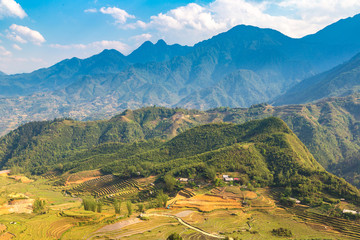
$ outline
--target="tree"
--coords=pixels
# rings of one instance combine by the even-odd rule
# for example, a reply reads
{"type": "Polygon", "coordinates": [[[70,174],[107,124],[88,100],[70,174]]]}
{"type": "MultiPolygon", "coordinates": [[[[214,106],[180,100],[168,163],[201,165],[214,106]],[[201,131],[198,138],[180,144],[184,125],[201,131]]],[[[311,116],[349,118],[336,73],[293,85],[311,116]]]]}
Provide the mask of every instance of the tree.
{"type": "Polygon", "coordinates": [[[144,212],[145,208],[143,203],[139,203],[138,206],[138,210],[140,213],[144,212]]]}
{"type": "Polygon", "coordinates": [[[164,178],[164,179],[166,190],[170,192],[174,190],[176,184],[176,180],[172,175],[168,174],[166,174],[164,178]]]}
{"type": "Polygon", "coordinates": [[[216,177],[216,171],[214,167],[211,167],[209,166],[205,168],[205,173],[204,173],[206,178],[212,181],[215,181],[216,177]]]}
{"type": "Polygon", "coordinates": [[[120,200],[116,199],[115,199],[113,203],[114,209],[115,210],[115,214],[120,214],[121,212],[121,206],[122,202],[120,200]]]}
{"type": "Polygon", "coordinates": [[[45,210],[45,206],[46,204],[45,200],[36,199],[33,204],[33,212],[36,213],[40,214],[40,213],[42,214],[46,212],[45,210]]]}
{"type": "Polygon", "coordinates": [[[91,198],[83,198],[82,200],[83,202],[84,210],[88,211],[92,211],[95,212],[97,208],[97,204],[95,200],[91,198]]]}
{"type": "Polygon", "coordinates": [[[177,233],[173,233],[166,239],[169,240],[183,240],[183,238],[177,233]]]}
{"type": "Polygon", "coordinates": [[[161,207],[166,207],[168,199],[168,194],[167,196],[164,192],[163,194],[163,191],[160,191],[157,196],[158,207],[159,205],[159,207],[163,206],[161,207]]]}
{"type": "Polygon", "coordinates": [[[103,202],[99,201],[97,203],[97,212],[100,213],[102,212],[103,202]]]}
{"type": "Polygon", "coordinates": [[[129,217],[132,213],[132,205],[131,201],[127,201],[126,205],[127,207],[128,213],[128,215],[129,217]]]}

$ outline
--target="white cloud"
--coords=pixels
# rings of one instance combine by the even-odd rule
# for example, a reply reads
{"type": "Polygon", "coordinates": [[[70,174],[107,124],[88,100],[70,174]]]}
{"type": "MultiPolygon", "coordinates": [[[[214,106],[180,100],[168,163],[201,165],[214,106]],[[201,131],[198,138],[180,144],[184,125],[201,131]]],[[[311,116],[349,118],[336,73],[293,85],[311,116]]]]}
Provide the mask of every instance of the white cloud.
{"type": "Polygon", "coordinates": [[[115,49],[123,53],[129,51],[129,49],[128,45],[119,41],[110,41],[105,40],[101,41],[98,41],[87,44],[71,44],[67,45],[55,44],[50,44],[50,47],[54,48],[67,50],[74,49],[84,49],[82,50],[88,49],[92,50],[97,51],[105,49],[115,49]]]}
{"type": "Polygon", "coordinates": [[[112,16],[116,21],[118,23],[123,24],[127,22],[127,19],[133,19],[136,17],[133,15],[128,14],[125,10],[114,7],[106,7],[108,8],[102,7],[100,10],[100,12],[104,14],[108,14],[112,16]]]}
{"type": "Polygon", "coordinates": [[[0,19],[6,17],[18,17],[22,19],[26,17],[27,15],[20,5],[16,1],[12,0],[0,0],[0,19]]]}
{"type": "Polygon", "coordinates": [[[153,35],[157,33],[159,38],[163,38],[170,43],[178,43],[191,45],[199,41],[209,38],[214,35],[227,30],[239,24],[251,25],[266,28],[272,28],[292,37],[301,37],[308,34],[313,33],[334,22],[342,18],[354,15],[360,11],[360,1],[356,0],[321,0],[317,1],[311,0],[266,0],[262,1],[238,0],[216,0],[208,4],[204,5],[193,3],[150,17],[150,22],[145,22],[139,21],[125,25],[126,28],[141,28],[154,31],[153,35]]]}
{"type": "Polygon", "coordinates": [[[87,9],[83,11],[86,13],[97,13],[98,12],[97,9],[93,8],[91,9],[87,9]]]}
{"type": "Polygon", "coordinates": [[[20,45],[14,44],[12,45],[12,46],[14,49],[19,51],[23,49],[19,46],[20,45]]]}
{"type": "Polygon", "coordinates": [[[45,38],[37,31],[31,29],[25,26],[18,25],[14,24],[12,24],[9,29],[12,31],[8,34],[8,38],[9,38],[16,41],[21,43],[25,43],[28,41],[29,41],[37,45],[40,45],[45,42],[45,38]]]}
{"type": "Polygon", "coordinates": [[[133,40],[137,42],[141,42],[149,40],[153,37],[152,36],[150,33],[145,33],[143,34],[137,35],[130,38],[130,40],[133,40]]]}
{"type": "Polygon", "coordinates": [[[27,41],[18,35],[15,34],[17,33],[9,32],[8,33],[6,37],[10,40],[18,42],[23,44],[27,43],[27,41]]]}
{"type": "Polygon", "coordinates": [[[7,50],[2,46],[0,46],[0,56],[10,56],[13,54],[11,52],[7,50]]]}

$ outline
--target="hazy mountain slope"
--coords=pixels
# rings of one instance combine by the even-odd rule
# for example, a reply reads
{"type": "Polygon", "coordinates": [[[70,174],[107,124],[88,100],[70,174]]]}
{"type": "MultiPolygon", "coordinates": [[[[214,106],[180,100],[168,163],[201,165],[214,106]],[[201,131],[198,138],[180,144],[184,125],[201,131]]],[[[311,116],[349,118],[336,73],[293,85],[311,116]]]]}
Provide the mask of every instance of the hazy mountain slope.
{"type": "Polygon", "coordinates": [[[316,100],[327,97],[342,96],[348,95],[359,91],[360,87],[360,54],[358,54],[349,61],[326,72],[305,80],[296,85],[292,88],[288,90],[285,94],[275,99],[275,105],[294,104],[310,102],[316,100]]]}
{"type": "Polygon", "coordinates": [[[99,54],[83,60],[77,58],[67,59],[60,62],[49,68],[40,69],[31,73],[26,74],[8,75],[0,78],[0,96],[25,95],[29,95],[35,92],[43,91],[43,92],[61,89],[77,81],[86,75],[90,75],[95,76],[99,74],[109,74],[123,70],[129,63],[121,53],[115,50],[105,50],[99,54]]]}
{"type": "Polygon", "coordinates": [[[214,86],[198,91],[196,91],[184,98],[175,105],[187,108],[206,109],[213,107],[227,106],[230,107],[246,106],[250,103],[265,102],[272,96],[276,95],[279,91],[277,91],[272,88],[254,72],[249,70],[239,70],[228,75],[214,86]]]}

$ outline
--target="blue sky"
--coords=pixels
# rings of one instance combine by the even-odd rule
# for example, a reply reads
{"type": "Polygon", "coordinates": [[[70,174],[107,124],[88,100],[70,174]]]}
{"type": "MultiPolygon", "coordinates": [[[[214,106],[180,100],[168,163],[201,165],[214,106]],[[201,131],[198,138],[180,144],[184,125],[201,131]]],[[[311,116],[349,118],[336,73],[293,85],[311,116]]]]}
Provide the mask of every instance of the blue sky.
{"type": "Polygon", "coordinates": [[[356,0],[221,0],[174,0],[170,1],[150,0],[39,0],[0,0],[0,70],[9,74],[25,72],[29,72],[42,67],[48,67],[61,60],[67,58],[76,57],[85,58],[109,48],[114,48],[126,55],[147,40],[154,42],[161,38],[170,44],[177,43],[185,45],[192,45],[231,28],[239,24],[244,24],[272,28],[292,37],[300,37],[317,31],[329,24],[341,19],[360,13],[360,1],[356,0]]]}

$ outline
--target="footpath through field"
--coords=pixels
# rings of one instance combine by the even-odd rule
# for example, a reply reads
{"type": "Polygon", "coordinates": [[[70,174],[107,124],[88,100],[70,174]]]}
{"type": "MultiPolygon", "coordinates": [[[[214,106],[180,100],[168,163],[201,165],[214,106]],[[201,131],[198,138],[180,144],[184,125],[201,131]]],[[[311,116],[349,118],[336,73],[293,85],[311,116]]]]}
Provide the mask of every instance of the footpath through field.
{"type": "Polygon", "coordinates": [[[189,228],[207,236],[208,236],[220,239],[225,239],[225,237],[214,234],[209,233],[202,230],[189,224],[184,221],[179,217],[173,215],[163,214],[157,214],[153,213],[155,214],[142,214],[142,216],[152,216],[167,217],[174,218],[179,221],[179,223],[189,228]]]}

